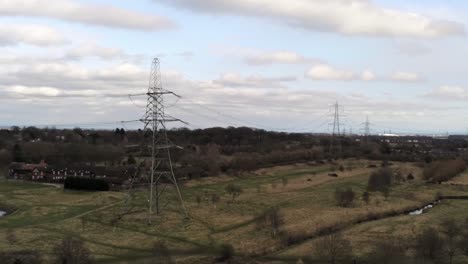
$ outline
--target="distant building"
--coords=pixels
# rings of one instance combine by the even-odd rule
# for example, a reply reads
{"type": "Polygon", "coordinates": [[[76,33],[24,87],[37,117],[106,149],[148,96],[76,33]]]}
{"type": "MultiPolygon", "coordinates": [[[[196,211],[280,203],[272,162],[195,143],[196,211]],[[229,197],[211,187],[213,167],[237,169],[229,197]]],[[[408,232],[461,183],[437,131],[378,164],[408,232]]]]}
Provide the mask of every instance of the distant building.
{"type": "Polygon", "coordinates": [[[20,180],[45,182],[56,183],[61,183],[68,177],[76,177],[99,178],[105,179],[107,181],[113,186],[117,186],[122,184],[130,178],[135,176],[136,168],[133,166],[117,166],[113,167],[93,166],[82,166],[58,167],[50,166],[42,160],[40,163],[36,164],[21,163],[15,162],[10,165],[9,172],[9,178],[20,180]]]}
{"type": "Polygon", "coordinates": [[[11,164],[9,170],[9,177],[14,179],[33,180],[40,180],[44,179],[45,173],[48,167],[48,165],[43,159],[40,163],[36,164],[31,164],[20,162],[16,162],[11,164]]]}

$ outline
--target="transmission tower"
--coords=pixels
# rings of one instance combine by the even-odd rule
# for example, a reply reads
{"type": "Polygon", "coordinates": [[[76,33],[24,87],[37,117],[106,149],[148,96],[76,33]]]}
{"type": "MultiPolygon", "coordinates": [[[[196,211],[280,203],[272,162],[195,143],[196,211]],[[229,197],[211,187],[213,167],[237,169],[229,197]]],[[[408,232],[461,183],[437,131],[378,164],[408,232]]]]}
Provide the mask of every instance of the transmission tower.
{"type": "Polygon", "coordinates": [[[333,123],[330,124],[333,128],[331,136],[330,148],[330,152],[333,153],[335,149],[340,155],[341,151],[341,137],[340,122],[340,118],[341,106],[340,106],[337,101],[332,107],[333,117],[333,123]]]}
{"type": "Polygon", "coordinates": [[[153,213],[160,214],[164,205],[161,204],[162,195],[167,188],[173,187],[175,191],[184,213],[187,217],[187,212],[185,206],[174,172],[170,152],[170,148],[177,147],[171,143],[167,136],[166,129],[166,122],[184,122],[179,119],[170,116],[165,113],[164,99],[165,95],[179,96],[172,92],[162,88],[160,69],[160,62],[158,58],[154,58],[152,63],[148,91],[146,94],[147,98],[146,112],[141,120],[144,124],[144,131],[150,132],[151,162],[150,169],[148,177],[149,185],[148,212],[148,223],[150,224],[153,213]]]}
{"type": "Polygon", "coordinates": [[[363,130],[365,139],[367,141],[369,136],[370,136],[371,127],[370,129],[371,123],[370,124],[369,119],[367,115],[366,117],[366,121],[363,123],[361,124],[364,126],[362,130],[363,130]]]}

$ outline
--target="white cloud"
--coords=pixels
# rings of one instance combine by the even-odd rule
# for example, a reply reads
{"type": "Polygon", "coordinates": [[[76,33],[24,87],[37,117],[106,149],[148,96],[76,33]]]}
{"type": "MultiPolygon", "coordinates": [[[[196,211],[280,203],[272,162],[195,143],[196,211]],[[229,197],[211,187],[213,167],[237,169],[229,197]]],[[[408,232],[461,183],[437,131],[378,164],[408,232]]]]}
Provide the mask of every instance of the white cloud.
{"type": "Polygon", "coordinates": [[[454,21],[439,20],[417,13],[382,7],[369,0],[280,0],[276,1],[266,0],[244,0],[230,1],[208,0],[162,0],[169,4],[186,8],[197,11],[219,14],[230,14],[260,17],[268,17],[276,21],[280,21],[291,26],[317,31],[335,32],[348,35],[362,35],[391,37],[396,36],[428,38],[464,34],[465,29],[463,25],[454,21]]]}
{"type": "Polygon", "coordinates": [[[226,73],[221,75],[218,79],[214,80],[213,83],[218,84],[229,87],[252,87],[271,88],[284,87],[283,82],[292,82],[297,80],[297,78],[293,76],[269,77],[264,77],[260,75],[243,76],[237,73],[226,73]]]}
{"type": "MultiPolygon", "coordinates": [[[[197,127],[224,126],[250,126],[268,129],[277,129],[284,128],[295,131],[325,131],[314,127],[324,122],[327,114],[327,105],[337,100],[344,105],[351,118],[356,118],[358,124],[364,120],[366,111],[374,113],[373,118],[381,122],[388,120],[395,121],[394,112],[387,109],[398,109],[397,114],[406,113],[403,119],[421,121],[420,113],[424,113],[427,120],[442,110],[433,103],[428,109],[427,102],[382,99],[365,96],[354,91],[348,94],[325,90],[288,88],[284,83],[294,81],[294,77],[267,77],[259,75],[248,76],[232,73],[225,74],[214,80],[187,80],[182,73],[175,71],[163,71],[162,78],[164,87],[182,96],[176,105],[168,95],[168,114],[187,121],[197,127]],[[311,125],[304,125],[304,120],[311,120],[311,125]],[[277,89],[268,88],[282,86],[277,89]]],[[[14,116],[2,119],[5,124],[61,124],[122,120],[134,120],[140,118],[144,110],[145,96],[130,101],[126,94],[146,92],[148,72],[146,67],[130,64],[117,64],[110,66],[87,66],[66,62],[54,63],[31,63],[0,68],[0,74],[4,76],[0,90],[1,98],[10,98],[15,100],[5,100],[0,106],[0,113],[14,111],[14,116]],[[31,120],[31,108],[37,117],[31,120]]]]}
{"type": "Polygon", "coordinates": [[[62,20],[109,27],[124,28],[147,30],[157,30],[171,28],[175,24],[166,18],[127,10],[109,5],[86,4],[73,0],[0,0],[0,16],[25,16],[48,17],[62,20]]]}
{"type": "Polygon", "coordinates": [[[391,77],[391,80],[395,81],[408,82],[417,82],[422,80],[420,76],[416,73],[407,72],[397,71],[399,72],[395,72],[391,77]]]}
{"type": "Polygon", "coordinates": [[[122,58],[127,56],[122,49],[105,47],[93,43],[87,43],[80,46],[72,48],[66,52],[65,57],[70,59],[86,57],[94,57],[104,59],[122,58]]]}
{"type": "Polygon", "coordinates": [[[356,76],[353,72],[345,70],[338,69],[326,64],[318,64],[309,69],[305,74],[306,77],[316,80],[325,80],[346,81],[350,81],[356,79],[356,76]]]}
{"type": "Polygon", "coordinates": [[[460,86],[447,85],[443,85],[425,94],[426,97],[429,97],[437,99],[454,100],[462,100],[468,98],[468,90],[460,86]]]}
{"type": "Polygon", "coordinates": [[[60,90],[55,88],[49,87],[32,87],[20,86],[19,85],[15,86],[5,87],[5,91],[16,94],[23,95],[46,96],[56,96],[60,94],[60,90]]]}
{"type": "Polygon", "coordinates": [[[361,79],[364,81],[371,81],[376,79],[376,78],[375,74],[371,71],[369,70],[365,70],[361,75],[361,79]]]}
{"type": "Polygon", "coordinates": [[[39,46],[44,46],[61,45],[65,43],[65,37],[60,33],[56,30],[50,27],[46,26],[39,25],[15,24],[2,24],[0,27],[0,46],[11,46],[21,44],[27,44],[39,46]]]}
{"type": "Polygon", "coordinates": [[[316,63],[320,60],[312,58],[307,58],[295,52],[289,51],[274,51],[272,52],[268,52],[259,54],[251,55],[245,58],[245,62],[250,65],[258,65],[279,64],[295,64],[312,63],[316,63]]]}
{"type": "MultiPolygon", "coordinates": [[[[0,67],[0,73],[3,77],[1,85],[8,86],[41,87],[54,87],[62,92],[67,91],[67,92],[74,91],[74,93],[61,93],[56,95],[64,96],[77,95],[77,91],[88,91],[92,90],[96,91],[100,94],[114,95],[119,94],[127,94],[137,92],[144,92],[148,85],[148,72],[136,65],[128,63],[118,63],[111,65],[94,68],[86,67],[80,64],[63,61],[32,63],[25,63],[20,61],[18,64],[9,64],[9,67],[0,67]]],[[[27,90],[17,90],[19,92],[27,93],[27,90]]],[[[9,92],[14,92],[15,90],[9,90],[9,92]]]]}

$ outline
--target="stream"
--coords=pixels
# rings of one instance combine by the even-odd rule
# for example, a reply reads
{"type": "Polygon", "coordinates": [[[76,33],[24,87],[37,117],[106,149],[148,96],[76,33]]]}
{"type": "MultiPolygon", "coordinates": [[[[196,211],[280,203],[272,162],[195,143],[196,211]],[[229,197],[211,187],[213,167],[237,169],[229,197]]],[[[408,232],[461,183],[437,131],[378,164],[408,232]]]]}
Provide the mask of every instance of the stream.
{"type": "Polygon", "coordinates": [[[436,204],[440,203],[440,200],[438,200],[434,202],[426,205],[423,207],[412,211],[407,214],[409,215],[420,215],[422,214],[429,209],[433,208],[436,204]]]}

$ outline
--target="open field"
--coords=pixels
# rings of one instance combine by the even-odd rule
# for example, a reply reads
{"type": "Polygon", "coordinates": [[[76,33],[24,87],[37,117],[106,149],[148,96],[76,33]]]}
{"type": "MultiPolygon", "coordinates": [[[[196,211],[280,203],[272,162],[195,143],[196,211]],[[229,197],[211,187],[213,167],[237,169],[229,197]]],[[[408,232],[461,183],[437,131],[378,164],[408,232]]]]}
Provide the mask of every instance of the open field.
{"type": "MultiPolygon", "coordinates": [[[[179,263],[207,263],[217,255],[220,244],[227,243],[234,247],[237,257],[245,261],[253,259],[260,261],[264,260],[293,261],[310,256],[314,238],[324,229],[342,229],[358,250],[357,254],[364,254],[372,244],[371,240],[388,233],[399,234],[410,233],[419,223],[423,226],[437,220],[453,210],[458,218],[464,219],[468,214],[461,210],[468,202],[462,201],[445,201],[425,214],[418,216],[401,216],[355,225],[351,224],[364,220],[371,214],[375,216],[401,212],[419,207],[433,201],[439,192],[445,195],[459,195],[468,194],[468,188],[448,185],[427,185],[420,180],[421,169],[414,164],[395,163],[393,167],[401,170],[403,174],[413,173],[416,177],[414,181],[395,185],[386,200],[380,193],[373,193],[368,205],[361,200],[361,194],[365,191],[369,174],[378,168],[368,168],[370,162],[362,160],[350,160],[342,163],[344,171],[335,170],[339,177],[328,176],[334,166],[329,164],[315,165],[300,164],[263,169],[241,177],[205,179],[188,183],[181,189],[191,218],[187,220],[177,207],[177,202],[170,203],[162,216],[153,217],[152,224],[148,226],[145,208],[146,193],[137,192],[133,203],[125,205],[126,192],[106,192],[96,193],[64,191],[54,187],[28,183],[0,181],[0,201],[4,206],[17,208],[12,214],[0,219],[0,252],[24,249],[35,249],[47,256],[51,255],[54,245],[66,235],[81,237],[100,263],[125,263],[125,259],[137,264],[136,259],[143,261],[151,255],[151,247],[155,241],[164,241],[179,263]],[[278,207],[284,220],[281,232],[289,240],[272,238],[269,231],[258,226],[256,219],[271,207],[278,207]],[[335,205],[334,190],[342,187],[352,187],[357,194],[356,202],[349,208],[342,208],[335,205]],[[233,202],[224,189],[230,182],[242,187],[243,193],[233,202]],[[16,244],[7,241],[6,234],[12,232],[18,237],[16,244]],[[132,213],[123,216],[121,220],[115,220],[127,207],[132,213]],[[220,202],[213,203],[210,197],[214,194],[221,195],[220,202]]],[[[168,191],[166,198],[176,200],[168,191]]]]}

